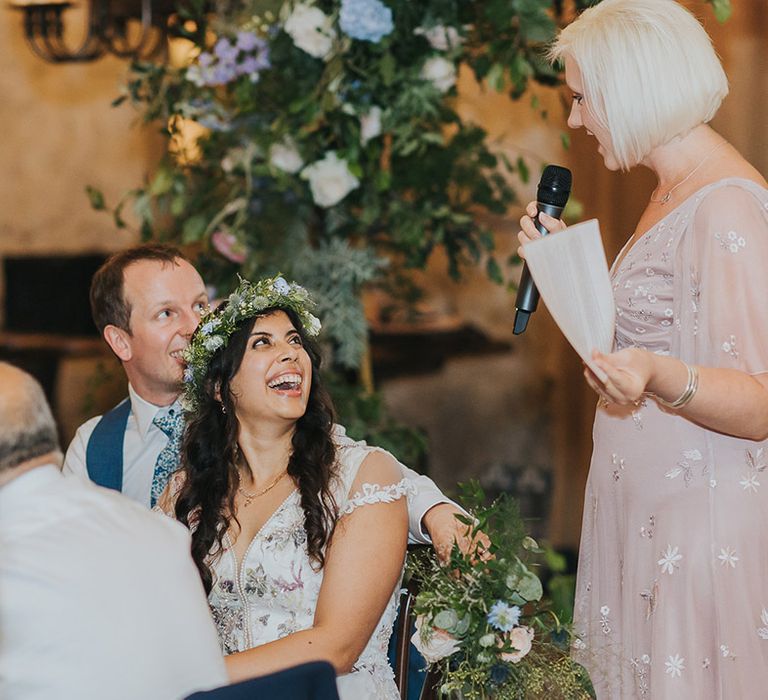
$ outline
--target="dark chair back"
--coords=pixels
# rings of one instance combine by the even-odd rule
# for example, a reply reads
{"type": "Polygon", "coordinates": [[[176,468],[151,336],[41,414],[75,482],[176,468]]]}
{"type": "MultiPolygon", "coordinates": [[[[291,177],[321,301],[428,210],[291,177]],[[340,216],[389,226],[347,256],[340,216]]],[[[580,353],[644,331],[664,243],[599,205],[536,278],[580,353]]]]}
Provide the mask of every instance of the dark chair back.
{"type": "Polygon", "coordinates": [[[206,691],[196,692],[185,700],[339,700],[334,669],[330,663],[322,661],[303,664],[274,673],[206,691]]]}

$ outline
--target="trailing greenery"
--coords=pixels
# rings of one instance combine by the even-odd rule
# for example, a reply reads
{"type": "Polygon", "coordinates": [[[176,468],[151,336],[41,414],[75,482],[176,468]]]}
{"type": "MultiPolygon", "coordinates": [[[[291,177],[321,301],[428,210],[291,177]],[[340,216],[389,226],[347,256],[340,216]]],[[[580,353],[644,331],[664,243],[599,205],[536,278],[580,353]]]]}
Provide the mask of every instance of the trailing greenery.
{"type": "Polygon", "coordinates": [[[417,631],[413,640],[429,664],[440,669],[443,693],[457,692],[464,699],[524,700],[541,697],[579,699],[592,697],[591,685],[585,670],[569,656],[572,635],[569,626],[558,617],[551,602],[546,600],[539,573],[546,564],[546,551],[527,535],[515,502],[505,494],[489,505],[485,505],[485,495],[477,483],[465,485],[460,500],[473,517],[463,521],[475,531],[482,531],[490,538],[490,547],[466,554],[455,545],[447,564],[442,564],[432,550],[422,551],[409,558],[408,573],[419,581],[419,592],[416,599],[417,631]]]}

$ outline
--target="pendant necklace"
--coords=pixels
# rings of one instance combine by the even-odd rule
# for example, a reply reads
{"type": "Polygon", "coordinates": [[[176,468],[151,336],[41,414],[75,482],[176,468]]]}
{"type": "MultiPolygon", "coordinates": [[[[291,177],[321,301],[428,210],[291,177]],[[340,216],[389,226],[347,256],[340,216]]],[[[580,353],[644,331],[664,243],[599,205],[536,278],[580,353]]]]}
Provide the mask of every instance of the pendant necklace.
{"type": "Polygon", "coordinates": [[[669,202],[674,191],[677,189],[692,177],[711,156],[722,146],[728,142],[723,140],[710,150],[692,170],[680,181],[659,198],[655,198],[656,190],[650,195],[650,201],[654,203],[658,203],[663,205],[669,202]]]}
{"type": "MultiPolygon", "coordinates": [[[[245,491],[239,484],[236,490],[244,497],[243,507],[248,507],[253,501],[255,499],[265,494],[275,487],[288,473],[286,469],[279,474],[268,486],[258,491],[251,493],[245,491]]],[[[238,473],[238,479],[240,478],[238,473]]]]}

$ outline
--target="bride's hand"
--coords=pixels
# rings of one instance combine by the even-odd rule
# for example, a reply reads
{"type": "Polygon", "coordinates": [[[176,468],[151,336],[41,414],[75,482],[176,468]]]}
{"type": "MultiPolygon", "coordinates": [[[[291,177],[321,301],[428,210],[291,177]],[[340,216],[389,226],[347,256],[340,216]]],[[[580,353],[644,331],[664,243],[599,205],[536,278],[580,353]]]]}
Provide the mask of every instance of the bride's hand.
{"type": "MultiPolygon", "coordinates": [[[[534,223],[534,219],[538,212],[536,201],[531,201],[526,208],[526,214],[520,220],[521,231],[518,234],[518,239],[521,244],[517,251],[519,256],[524,259],[524,254],[523,250],[526,243],[541,237],[541,236],[534,223]]],[[[540,222],[548,232],[552,233],[563,230],[567,226],[563,221],[542,213],[539,218],[540,222]]]]}
{"type": "Polygon", "coordinates": [[[590,386],[609,402],[625,405],[633,404],[643,397],[652,375],[653,369],[653,355],[647,351],[636,348],[629,348],[609,354],[604,354],[594,349],[592,356],[595,365],[605,373],[606,381],[601,381],[589,368],[585,368],[585,376],[590,386]]]}

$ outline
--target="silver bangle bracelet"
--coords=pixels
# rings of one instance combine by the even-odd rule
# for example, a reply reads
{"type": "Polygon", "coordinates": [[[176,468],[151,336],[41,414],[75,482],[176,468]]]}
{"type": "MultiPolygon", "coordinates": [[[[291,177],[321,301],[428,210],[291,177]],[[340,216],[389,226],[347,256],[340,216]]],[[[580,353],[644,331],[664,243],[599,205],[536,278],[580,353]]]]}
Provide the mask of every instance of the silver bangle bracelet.
{"type": "Polygon", "coordinates": [[[670,402],[658,396],[655,396],[656,400],[665,407],[675,410],[679,410],[689,403],[697,392],[699,384],[699,375],[698,368],[684,363],[687,370],[687,383],[685,388],[681,395],[674,401],[670,402]]]}

